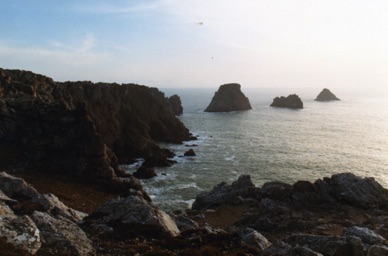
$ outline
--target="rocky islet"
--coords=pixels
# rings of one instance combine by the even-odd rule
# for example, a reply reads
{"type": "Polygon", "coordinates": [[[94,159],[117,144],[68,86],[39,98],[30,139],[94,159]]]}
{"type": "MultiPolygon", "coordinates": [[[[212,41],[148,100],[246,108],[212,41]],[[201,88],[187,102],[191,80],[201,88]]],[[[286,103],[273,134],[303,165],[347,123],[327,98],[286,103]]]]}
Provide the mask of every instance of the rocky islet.
{"type": "Polygon", "coordinates": [[[236,83],[232,83],[226,84],[220,86],[218,90],[213,97],[209,105],[205,110],[205,112],[221,112],[242,111],[252,109],[248,98],[242,93],[241,89],[241,85],[236,83]]]}

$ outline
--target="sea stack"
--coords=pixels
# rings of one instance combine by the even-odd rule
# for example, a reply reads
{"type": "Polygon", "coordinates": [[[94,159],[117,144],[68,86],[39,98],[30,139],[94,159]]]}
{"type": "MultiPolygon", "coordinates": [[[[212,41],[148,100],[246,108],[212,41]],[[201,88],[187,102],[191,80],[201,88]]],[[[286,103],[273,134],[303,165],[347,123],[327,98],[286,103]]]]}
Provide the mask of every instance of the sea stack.
{"type": "Polygon", "coordinates": [[[319,93],[319,94],[315,100],[316,101],[330,101],[341,100],[335,96],[329,89],[325,88],[319,93]]]}
{"type": "Polygon", "coordinates": [[[213,97],[211,102],[204,112],[223,112],[240,111],[252,109],[248,98],[242,93],[241,89],[241,85],[236,83],[232,83],[226,84],[220,86],[218,90],[213,97]]]}
{"type": "Polygon", "coordinates": [[[299,96],[295,94],[292,94],[287,97],[285,97],[283,96],[274,98],[273,103],[269,106],[274,107],[279,107],[297,109],[303,109],[303,103],[299,96]]]}

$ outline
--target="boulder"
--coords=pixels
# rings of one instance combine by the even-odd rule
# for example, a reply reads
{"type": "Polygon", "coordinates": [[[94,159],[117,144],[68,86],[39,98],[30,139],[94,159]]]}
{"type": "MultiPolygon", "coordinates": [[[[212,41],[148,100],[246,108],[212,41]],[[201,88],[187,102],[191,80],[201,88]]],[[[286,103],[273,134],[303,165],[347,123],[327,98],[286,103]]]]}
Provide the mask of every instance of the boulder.
{"type": "Polygon", "coordinates": [[[36,224],[39,229],[41,233],[41,237],[43,242],[43,249],[48,250],[54,255],[89,255],[93,249],[92,242],[87,236],[85,232],[75,223],[63,217],[59,216],[54,217],[50,214],[46,212],[35,211],[31,216],[31,217],[36,224]]]}
{"type": "Polygon", "coordinates": [[[299,96],[295,94],[292,94],[286,97],[283,96],[274,98],[274,99],[271,105],[269,106],[274,107],[278,107],[296,109],[303,109],[303,103],[299,96]]]}
{"type": "MultiPolygon", "coordinates": [[[[68,207],[59,200],[55,195],[51,194],[42,194],[38,193],[35,189],[25,182],[23,179],[12,176],[5,172],[0,172],[0,190],[8,197],[17,202],[12,204],[13,210],[23,214],[27,214],[31,213],[36,210],[38,210],[51,213],[57,216],[61,216],[75,222],[82,220],[87,214],[80,212],[68,207]]],[[[7,202],[7,200],[3,202],[7,202]]]]}
{"type": "Polygon", "coordinates": [[[180,232],[176,224],[167,213],[166,213],[158,207],[138,196],[129,196],[127,197],[108,201],[87,218],[87,221],[95,226],[98,225],[106,225],[112,227],[114,231],[113,232],[119,233],[140,235],[145,233],[152,236],[163,236],[167,235],[171,237],[179,236],[180,232]]]}
{"type": "Polygon", "coordinates": [[[240,236],[241,236],[243,241],[248,244],[260,248],[258,249],[264,250],[272,245],[271,244],[262,234],[253,229],[247,228],[245,229],[244,229],[240,232],[240,236]]]}
{"type": "Polygon", "coordinates": [[[335,96],[329,89],[325,88],[318,94],[318,95],[315,100],[316,101],[336,101],[341,100],[335,96]]]}
{"type": "Polygon", "coordinates": [[[1,220],[0,223],[0,248],[4,248],[1,245],[1,240],[5,240],[4,242],[8,244],[9,247],[13,248],[13,250],[19,250],[23,252],[31,254],[35,254],[39,250],[42,245],[40,231],[32,220],[29,216],[17,216],[14,214],[8,214],[6,215],[0,215],[1,220]]]}
{"type": "Polygon", "coordinates": [[[205,112],[221,112],[240,111],[252,109],[249,100],[241,91],[241,85],[236,83],[231,83],[229,84],[225,84],[220,86],[218,90],[213,97],[209,105],[205,110],[205,112]]]}
{"type": "Polygon", "coordinates": [[[7,248],[12,251],[17,252],[21,255],[31,254],[46,255],[89,255],[93,249],[91,241],[77,223],[79,223],[87,214],[77,211],[66,206],[55,196],[51,194],[40,194],[22,179],[14,177],[4,172],[0,172],[0,246],[2,249],[7,248]]]}

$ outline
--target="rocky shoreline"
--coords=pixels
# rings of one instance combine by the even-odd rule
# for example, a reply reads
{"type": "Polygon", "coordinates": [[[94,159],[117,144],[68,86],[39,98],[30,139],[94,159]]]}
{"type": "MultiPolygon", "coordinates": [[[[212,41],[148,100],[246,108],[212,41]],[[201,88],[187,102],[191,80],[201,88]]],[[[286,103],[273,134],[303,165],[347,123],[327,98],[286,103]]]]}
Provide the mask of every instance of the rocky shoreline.
{"type": "MultiPolygon", "coordinates": [[[[371,178],[361,178],[347,172],[320,179],[314,182],[302,181],[291,184],[275,181],[266,183],[261,187],[256,187],[252,182],[249,175],[242,176],[232,184],[220,183],[210,191],[199,194],[190,210],[167,213],[154,203],[134,176],[125,173],[119,166],[141,156],[145,160],[138,173],[138,177],[154,175],[152,167],[173,165],[170,159],[175,153],[158,146],[158,142],[179,143],[183,141],[195,139],[176,116],[182,113],[181,103],[178,95],[167,98],[158,89],[132,84],[114,84],[83,82],[56,82],[50,78],[27,71],[0,69],[0,251],[2,256],[21,255],[264,255],[359,255],[377,256],[388,254],[388,190],[371,178]]],[[[240,84],[230,84],[225,86],[240,95],[240,84]]],[[[190,150],[184,155],[195,156],[195,152],[190,150]]]]}
{"type": "Polygon", "coordinates": [[[388,255],[388,190],[384,188],[372,178],[362,178],[349,173],[343,173],[319,179],[313,183],[306,181],[299,181],[291,185],[277,181],[265,183],[262,187],[257,187],[252,183],[249,175],[240,176],[233,184],[220,183],[211,190],[198,195],[191,210],[167,213],[151,202],[145,200],[140,192],[108,200],[89,214],[67,207],[53,193],[41,194],[22,179],[14,177],[5,172],[0,172],[0,248],[3,255],[307,255],[388,255]]]}

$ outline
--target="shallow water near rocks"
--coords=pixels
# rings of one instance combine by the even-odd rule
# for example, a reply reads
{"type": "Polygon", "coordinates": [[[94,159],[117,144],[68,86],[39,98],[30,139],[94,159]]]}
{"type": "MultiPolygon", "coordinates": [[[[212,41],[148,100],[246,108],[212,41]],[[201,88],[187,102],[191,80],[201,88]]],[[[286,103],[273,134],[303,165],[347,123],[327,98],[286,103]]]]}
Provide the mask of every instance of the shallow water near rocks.
{"type": "MultiPolygon", "coordinates": [[[[298,180],[314,181],[319,178],[327,177],[339,172],[351,172],[361,176],[374,177],[379,183],[388,189],[388,100],[383,97],[367,98],[356,96],[346,98],[341,95],[337,95],[342,101],[328,102],[316,102],[314,93],[300,95],[304,103],[304,110],[295,110],[269,107],[274,97],[286,94],[273,90],[241,89],[249,99],[253,109],[248,111],[224,113],[205,113],[204,110],[210,102],[215,90],[203,89],[194,90],[184,89],[164,90],[167,96],[177,93],[181,98],[185,113],[179,118],[191,132],[200,138],[196,141],[189,141],[181,145],[162,144],[171,149],[178,155],[174,158],[178,163],[171,167],[157,169],[158,176],[154,179],[142,181],[145,189],[157,204],[167,210],[183,209],[189,207],[198,193],[209,190],[222,181],[232,182],[241,174],[250,174],[255,185],[259,186],[268,181],[278,180],[292,184],[298,180]],[[183,157],[184,152],[193,147],[197,157],[183,157]]],[[[125,166],[127,172],[133,172],[137,166],[125,166]]]]}

